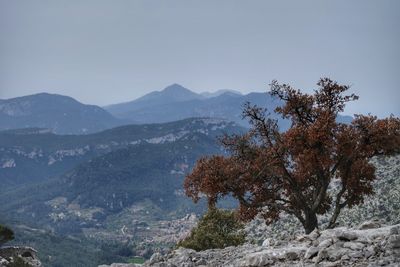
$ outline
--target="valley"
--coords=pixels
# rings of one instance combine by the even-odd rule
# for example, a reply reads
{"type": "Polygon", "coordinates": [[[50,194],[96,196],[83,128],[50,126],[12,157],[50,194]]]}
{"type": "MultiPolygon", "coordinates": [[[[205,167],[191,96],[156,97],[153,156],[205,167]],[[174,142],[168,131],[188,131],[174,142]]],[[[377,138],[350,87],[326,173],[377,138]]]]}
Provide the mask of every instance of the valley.
{"type": "Polygon", "coordinates": [[[1,189],[0,201],[5,204],[0,206],[1,223],[17,225],[15,245],[22,243],[36,247],[44,263],[53,266],[63,266],[66,255],[76,253],[80,246],[71,246],[76,240],[86,249],[87,259],[76,259],[76,265],[88,266],[115,261],[126,261],[135,256],[147,258],[155,251],[165,251],[175,243],[178,237],[187,234],[197,220],[197,216],[204,210],[206,204],[196,205],[184,196],[182,188],[183,177],[190,171],[196,159],[208,154],[225,153],[217,142],[217,137],[224,134],[241,133],[244,129],[234,123],[219,119],[195,118],[163,124],[155,124],[122,126],[94,134],[82,135],[59,135],[39,130],[11,130],[0,133],[1,162],[15,162],[0,169],[0,176],[5,185],[1,189]],[[60,239],[64,240],[55,246],[60,239]],[[54,249],[48,248],[54,245],[54,249]]]}

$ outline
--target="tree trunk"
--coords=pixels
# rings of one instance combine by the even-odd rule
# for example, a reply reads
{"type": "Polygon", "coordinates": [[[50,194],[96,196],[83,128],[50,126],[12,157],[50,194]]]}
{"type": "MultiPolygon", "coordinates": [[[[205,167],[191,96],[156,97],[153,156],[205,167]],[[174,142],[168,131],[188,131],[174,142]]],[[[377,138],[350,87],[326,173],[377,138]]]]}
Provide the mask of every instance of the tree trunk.
{"type": "Polygon", "coordinates": [[[309,210],[308,210],[306,211],[305,212],[305,219],[303,224],[304,230],[305,228],[305,233],[307,234],[311,233],[314,229],[318,228],[318,220],[315,212],[313,212],[309,210]]]}

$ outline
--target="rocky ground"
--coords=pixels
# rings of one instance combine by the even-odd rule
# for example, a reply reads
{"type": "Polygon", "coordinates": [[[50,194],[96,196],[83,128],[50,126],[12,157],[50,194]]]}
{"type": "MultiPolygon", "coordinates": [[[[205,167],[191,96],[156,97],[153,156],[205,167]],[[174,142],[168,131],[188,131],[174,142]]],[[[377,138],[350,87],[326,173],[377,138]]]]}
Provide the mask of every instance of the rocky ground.
{"type": "MultiPolygon", "coordinates": [[[[400,224],[392,226],[382,226],[376,221],[367,221],[355,228],[349,228],[343,227],[321,231],[316,230],[310,234],[293,236],[290,240],[282,240],[275,245],[270,245],[268,240],[261,246],[248,244],[243,246],[197,252],[193,250],[180,248],[164,256],[156,254],[142,266],[163,267],[181,267],[208,266],[212,267],[223,266],[241,267],[260,266],[319,266],[323,267],[346,266],[400,266],[400,224]]],[[[112,267],[134,266],[138,265],[112,265],[112,267]]]]}
{"type": "Polygon", "coordinates": [[[37,256],[37,251],[30,247],[20,247],[12,246],[10,247],[4,247],[0,248],[0,267],[17,266],[23,266],[40,267],[43,265],[40,261],[37,256]]]}

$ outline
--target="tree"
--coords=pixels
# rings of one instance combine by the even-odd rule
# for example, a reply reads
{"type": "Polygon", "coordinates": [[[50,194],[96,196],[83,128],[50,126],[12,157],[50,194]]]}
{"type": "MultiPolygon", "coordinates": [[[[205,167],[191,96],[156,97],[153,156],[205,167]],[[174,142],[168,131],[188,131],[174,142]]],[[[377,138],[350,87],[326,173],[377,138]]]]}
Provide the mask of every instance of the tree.
{"type": "Polygon", "coordinates": [[[14,235],[13,231],[9,228],[5,226],[0,225],[0,246],[7,242],[12,240],[14,239],[14,235]]]}
{"type": "Polygon", "coordinates": [[[200,220],[197,226],[193,229],[188,237],[177,244],[178,248],[180,246],[198,251],[209,249],[224,248],[230,246],[236,246],[244,243],[245,239],[245,234],[240,232],[243,228],[243,224],[236,219],[234,212],[226,210],[220,210],[216,208],[211,208],[200,220]]]}
{"type": "Polygon", "coordinates": [[[307,234],[319,227],[317,215],[327,213],[332,214],[328,226],[333,228],[342,208],[362,203],[365,196],[373,193],[372,183],[375,178],[375,168],[368,160],[375,155],[398,153],[400,149],[400,119],[393,116],[383,119],[372,116],[356,115],[351,124],[340,123],[337,119],[339,113],[344,111],[345,103],[359,99],[355,94],[343,95],[350,88],[323,77],[317,84],[319,88],[312,94],[303,93],[285,84],[279,84],[274,80],[271,85],[271,94],[282,100],[284,105],[275,109],[276,113],[291,121],[291,127],[285,131],[279,131],[277,121],[269,118],[265,110],[247,103],[244,108],[243,116],[249,120],[251,127],[249,131],[242,135],[226,136],[220,140],[229,152],[230,156],[213,156],[200,159],[196,164],[192,172],[185,179],[184,186],[187,195],[197,202],[202,195],[207,196],[209,206],[214,206],[218,199],[229,194],[239,201],[239,215],[244,220],[250,220],[260,212],[268,224],[279,219],[280,213],[285,212],[295,216],[302,224],[307,234]]]}

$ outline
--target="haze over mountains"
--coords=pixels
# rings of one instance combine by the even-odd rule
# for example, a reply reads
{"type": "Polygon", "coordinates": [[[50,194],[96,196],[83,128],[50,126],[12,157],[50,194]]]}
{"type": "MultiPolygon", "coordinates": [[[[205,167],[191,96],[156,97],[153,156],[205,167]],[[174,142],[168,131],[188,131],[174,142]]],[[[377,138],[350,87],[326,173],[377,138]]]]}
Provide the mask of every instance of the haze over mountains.
{"type": "Polygon", "coordinates": [[[0,130],[35,127],[51,129],[53,132],[63,134],[86,134],[96,132],[123,124],[123,121],[116,118],[100,107],[93,105],[85,105],[70,97],[55,94],[41,93],[39,94],[26,96],[3,100],[0,100],[0,130]]]}
{"type": "MultiPolygon", "coordinates": [[[[276,107],[282,104],[279,100],[267,93],[251,93],[244,95],[237,91],[226,89],[211,93],[207,92],[198,94],[178,84],[173,84],[160,91],[154,91],[135,100],[103,107],[83,104],[68,96],[44,93],[3,100],[0,100],[0,130],[5,130],[23,128],[46,128],[57,134],[89,134],[122,125],[131,124],[160,123],[169,122],[195,117],[210,117],[219,118],[234,122],[247,128],[248,124],[242,117],[243,105],[247,102],[267,109],[273,118],[278,119],[282,129],[288,127],[287,122],[273,112],[276,107]]],[[[339,121],[351,122],[351,116],[339,116],[339,121]]]]}
{"type": "Polygon", "coordinates": [[[177,84],[173,84],[160,91],[155,91],[135,100],[128,102],[103,107],[116,117],[120,119],[132,120],[135,123],[142,123],[165,122],[183,119],[190,117],[217,117],[233,121],[243,126],[248,126],[247,122],[241,117],[243,104],[247,102],[266,108],[272,112],[280,102],[268,93],[251,93],[243,95],[236,91],[232,90],[221,90],[214,93],[207,93],[197,94],[182,86],[177,84]]]}

